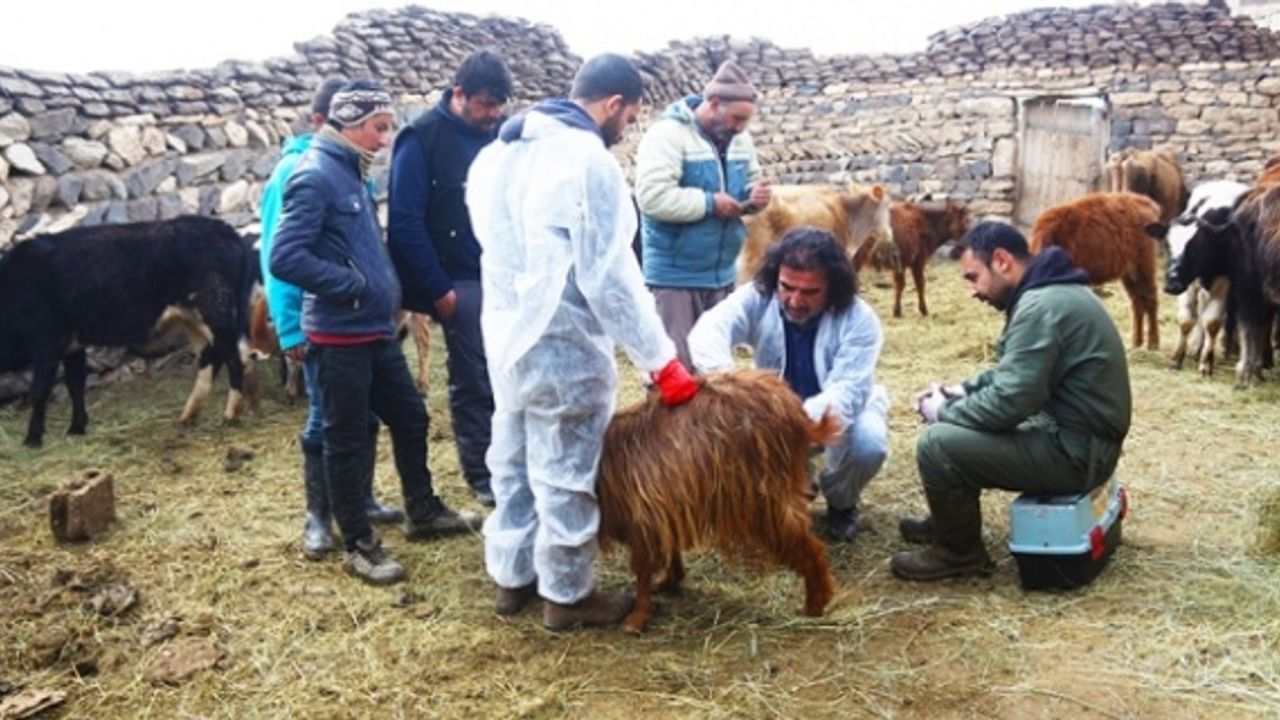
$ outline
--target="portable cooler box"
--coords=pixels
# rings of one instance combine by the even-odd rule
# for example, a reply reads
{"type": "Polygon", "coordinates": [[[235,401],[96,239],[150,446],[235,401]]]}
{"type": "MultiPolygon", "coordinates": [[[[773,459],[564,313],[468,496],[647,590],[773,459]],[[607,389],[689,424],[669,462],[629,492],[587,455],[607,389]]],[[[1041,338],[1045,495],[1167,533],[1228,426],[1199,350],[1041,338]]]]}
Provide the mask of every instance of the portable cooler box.
{"type": "Polygon", "coordinates": [[[1127,490],[1114,477],[1087,494],[1056,496],[1021,494],[1011,505],[1009,549],[1017,564],[1022,587],[1026,590],[1076,589],[1090,583],[1105,566],[1121,539],[1121,526],[1128,510],[1127,490]]]}

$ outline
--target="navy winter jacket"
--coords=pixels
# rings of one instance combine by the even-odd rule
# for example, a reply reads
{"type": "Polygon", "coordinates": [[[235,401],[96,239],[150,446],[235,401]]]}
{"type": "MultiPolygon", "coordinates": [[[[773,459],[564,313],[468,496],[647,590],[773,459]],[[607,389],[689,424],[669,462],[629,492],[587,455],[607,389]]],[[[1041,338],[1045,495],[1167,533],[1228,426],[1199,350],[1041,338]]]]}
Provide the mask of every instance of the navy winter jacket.
{"type": "Polygon", "coordinates": [[[284,195],[284,207],[271,251],[270,270],[276,277],[304,289],[302,329],[308,333],[351,335],[377,334],[392,337],[394,333],[394,316],[400,307],[400,286],[383,241],[374,203],[360,174],[358,154],[352,149],[319,133],[290,176],[284,195]]]}

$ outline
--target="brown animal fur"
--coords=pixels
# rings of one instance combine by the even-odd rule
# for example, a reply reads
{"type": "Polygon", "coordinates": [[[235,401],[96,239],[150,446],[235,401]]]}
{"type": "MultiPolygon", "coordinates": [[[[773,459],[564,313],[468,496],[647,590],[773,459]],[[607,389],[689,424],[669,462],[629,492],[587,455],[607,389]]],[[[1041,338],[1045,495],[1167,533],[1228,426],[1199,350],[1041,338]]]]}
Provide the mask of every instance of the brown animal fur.
{"type": "Polygon", "coordinates": [[[1144,195],[1154,200],[1160,206],[1160,223],[1168,224],[1184,210],[1190,194],[1175,156],[1167,151],[1143,150],[1129,148],[1112,156],[1108,163],[1107,170],[1108,185],[1105,189],[1111,192],[1130,192],[1144,195]]]}
{"type": "MultiPolygon", "coordinates": [[[[905,270],[910,268],[915,287],[920,315],[927,316],[924,268],[934,251],[944,242],[960,239],[969,228],[969,214],[964,206],[949,201],[942,205],[936,203],[920,204],[905,202],[894,203],[890,209],[890,222],[898,262],[887,267],[892,271],[894,290],[893,317],[902,317],[902,297],[905,287],[905,270]]],[[[854,258],[854,266],[859,271],[869,262],[878,270],[886,269],[883,261],[872,252],[872,245],[868,243],[859,248],[854,258]]]]}
{"type": "Polygon", "coordinates": [[[702,390],[690,402],[675,408],[663,406],[656,395],[617,413],[606,432],[597,490],[601,510],[600,547],[627,546],[637,585],[636,604],[623,626],[628,632],[642,633],[650,613],[652,581],[657,570],[667,570],[659,589],[673,589],[683,578],[681,552],[712,547],[727,557],[755,564],[771,562],[789,566],[805,579],[805,614],[820,616],[835,592],[823,543],[812,533],[806,466],[810,447],[831,442],[840,433],[838,422],[829,416],[814,424],[784,380],[772,372],[754,370],[711,374],[701,380],[702,390]]]}
{"type": "Polygon", "coordinates": [[[1132,341],[1135,348],[1143,345],[1143,320],[1146,320],[1148,349],[1157,349],[1159,345],[1157,319],[1158,299],[1156,279],[1156,245],[1152,235],[1160,215],[1160,207],[1148,197],[1131,193],[1094,193],[1047,209],[1037,219],[1031,231],[1029,245],[1033,254],[1051,245],[1061,247],[1078,267],[1086,271],[1095,285],[1119,279],[1130,297],[1132,320],[1132,341]]]}
{"type": "Polygon", "coordinates": [[[805,225],[811,225],[831,232],[851,258],[863,244],[889,244],[893,234],[889,222],[889,199],[883,187],[877,185],[865,190],[852,184],[847,190],[824,186],[774,186],[770,204],[758,214],[744,218],[748,233],[738,260],[738,284],[749,282],[759,266],[768,247],[790,230],[805,225]]]}

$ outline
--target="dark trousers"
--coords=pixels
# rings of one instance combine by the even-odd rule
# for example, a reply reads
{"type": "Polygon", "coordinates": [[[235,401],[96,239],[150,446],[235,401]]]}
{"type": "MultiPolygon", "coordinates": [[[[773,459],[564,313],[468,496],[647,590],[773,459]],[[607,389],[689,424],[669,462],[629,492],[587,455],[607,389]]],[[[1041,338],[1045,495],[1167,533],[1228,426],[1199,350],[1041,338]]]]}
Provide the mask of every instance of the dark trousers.
{"type": "Polygon", "coordinates": [[[925,428],[917,441],[917,463],[923,486],[940,490],[965,489],[977,495],[985,488],[996,488],[1018,492],[1052,495],[1080,493],[1086,490],[1087,469],[1078,466],[1064,451],[1054,431],[1045,425],[1025,423],[1011,432],[986,432],[946,423],[935,423],[925,428]]]}
{"type": "Polygon", "coordinates": [[[494,401],[489,379],[480,326],[482,294],[480,281],[464,281],[454,282],[457,301],[455,314],[442,324],[448,353],[449,399],[453,430],[461,469],[469,486],[475,491],[490,490],[490,474],[484,459],[490,443],[494,401]]]}
{"type": "Polygon", "coordinates": [[[390,430],[394,458],[402,489],[407,514],[412,518],[431,514],[439,503],[433,491],[431,474],[427,464],[427,432],[429,418],[421,396],[415,387],[399,344],[388,340],[352,346],[310,346],[316,361],[318,382],[324,414],[323,430],[326,480],[332,509],[348,551],[354,549],[356,542],[372,536],[372,529],[365,513],[362,481],[361,452],[370,445],[369,412],[374,413],[390,430]]]}

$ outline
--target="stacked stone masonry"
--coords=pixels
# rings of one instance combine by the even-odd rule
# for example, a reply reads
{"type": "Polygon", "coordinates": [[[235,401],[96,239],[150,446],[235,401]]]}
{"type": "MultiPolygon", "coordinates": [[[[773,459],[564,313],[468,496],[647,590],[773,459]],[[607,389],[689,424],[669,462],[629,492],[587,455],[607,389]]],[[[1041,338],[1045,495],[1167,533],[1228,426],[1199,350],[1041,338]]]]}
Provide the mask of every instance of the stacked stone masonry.
{"type": "MultiPolygon", "coordinates": [[[[979,215],[1010,215],[1016,201],[1020,101],[1048,95],[1101,97],[1109,104],[1111,149],[1157,147],[1175,151],[1192,181],[1222,177],[1250,181],[1279,146],[1280,43],[1272,32],[1215,7],[1172,4],[1034,10],[939,32],[916,54],[816,56],[808,50],[781,48],[765,40],[716,37],[670,43],[663,51],[634,55],[649,84],[650,113],[616,152],[628,168],[642,128],[668,102],[699,89],[723,58],[739,60],[763,91],[754,131],[766,172],[784,182],[879,182],[900,198],[928,193],[968,201],[979,215]]],[[[185,213],[215,214],[244,229],[253,225],[261,187],[278,157],[280,141],[301,128],[312,88],[327,74],[377,77],[400,97],[406,115],[433,102],[467,52],[492,46],[507,58],[517,83],[514,108],[566,91],[579,61],[556,30],[543,24],[409,8],[350,15],[329,35],[296,44],[294,55],[260,62],[227,61],[211,69],[157,74],[37,72],[0,67],[0,247],[35,234],[91,224],[166,218],[185,213]]],[[[385,162],[378,170],[379,188],[385,188],[385,162]]]]}

